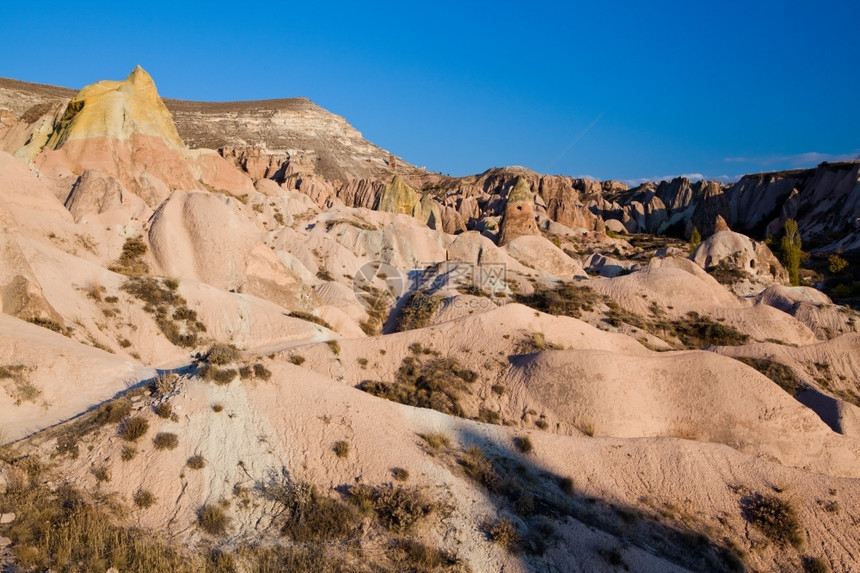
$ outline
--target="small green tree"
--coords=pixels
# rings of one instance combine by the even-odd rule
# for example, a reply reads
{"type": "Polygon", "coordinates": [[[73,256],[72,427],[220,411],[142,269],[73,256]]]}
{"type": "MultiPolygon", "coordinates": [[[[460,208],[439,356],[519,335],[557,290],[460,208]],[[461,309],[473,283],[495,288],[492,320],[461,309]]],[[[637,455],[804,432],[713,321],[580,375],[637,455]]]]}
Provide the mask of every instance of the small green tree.
{"type": "Polygon", "coordinates": [[[689,250],[692,254],[702,242],[702,238],[700,233],[697,227],[694,227],[691,234],[689,241],[689,250]]]}
{"type": "Polygon", "coordinates": [[[828,257],[828,271],[834,275],[841,274],[845,272],[849,265],[848,261],[837,254],[833,254],[828,257]]]}
{"type": "Polygon", "coordinates": [[[800,264],[803,254],[801,236],[799,231],[797,222],[793,219],[787,219],[784,225],[784,235],[781,241],[781,247],[783,263],[788,271],[791,285],[796,286],[800,285],[799,270],[800,264]]]}

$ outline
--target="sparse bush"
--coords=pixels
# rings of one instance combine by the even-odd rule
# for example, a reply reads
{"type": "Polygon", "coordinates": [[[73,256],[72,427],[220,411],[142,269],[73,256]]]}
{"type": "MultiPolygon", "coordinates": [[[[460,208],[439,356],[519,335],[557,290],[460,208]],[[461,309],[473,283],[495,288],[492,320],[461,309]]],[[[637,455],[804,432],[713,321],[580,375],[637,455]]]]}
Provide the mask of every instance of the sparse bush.
{"type": "Polygon", "coordinates": [[[583,311],[592,311],[595,305],[600,301],[600,297],[594,290],[587,286],[580,286],[570,283],[563,283],[553,288],[536,288],[532,294],[515,294],[515,301],[545,313],[580,318],[583,311]]]}
{"type": "Polygon", "coordinates": [[[294,355],[290,357],[290,362],[295,365],[300,366],[306,361],[305,357],[301,355],[294,355]]]}
{"type": "Polygon", "coordinates": [[[790,503],[771,495],[764,496],[756,493],[741,500],[744,518],[753,525],[762,531],[766,536],[779,545],[790,544],[798,549],[803,544],[802,530],[795,509],[790,503]]]}
{"type": "Polygon", "coordinates": [[[500,518],[490,527],[488,533],[492,541],[511,551],[515,551],[520,543],[521,539],[516,527],[512,521],[506,518],[500,518]]]}
{"type": "Polygon", "coordinates": [[[135,442],[146,434],[149,428],[149,424],[147,420],[139,416],[134,416],[136,417],[127,418],[123,423],[121,427],[121,435],[126,441],[135,442]]]}
{"type": "Polygon", "coordinates": [[[205,459],[202,455],[196,454],[196,455],[189,457],[186,464],[190,469],[197,470],[203,469],[206,465],[205,459]]]}
{"type": "Polygon", "coordinates": [[[493,385],[492,385],[491,389],[496,395],[500,396],[504,395],[506,389],[504,385],[499,384],[495,384],[493,385]]]}
{"type": "Polygon", "coordinates": [[[831,570],[826,560],[820,557],[805,556],[803,560],[804,573],[829,573],[831,570]]]}
{"type": "Polygon", "coordinates": [[[160,450],[169,449],[175,449],[178,445],[179,442],[178,437],[175,433],[163,432],[159,432],[153,439],[153,443],[156,449],[160,450]]]}
{"type": "Polygon", "coordinates": [[[204,379],[213,381],[218,385],[225,385],[231,383],[240,374],[235,368],[219,368],[210,364],[201,368],[200,371],[204,379]]]}
{"type": "Polygon", "coordinates": [[[733,346],[746,344],[750,337],[740,332],[733,327],[719,323],[708,317],[701,316],[694,312],[689,312],[686,320],[663,321],[657,325],[658,329],[668,330],[669,334],[679,339],[685,347],[694,348],[703,348],[709,346],[733,346]]]}
{"type": "Polygon", "coordinates": [[[425,327],[429,325],[432,318],[441,305],[442,299],[436,295],[430,295],[422,291],[413,291],[409,295],[406,301],[403,305],[397,318],[397,324],[395,328],[395,332],[401,332],[425,327]]]}
{"type": "Polygon", "coordinates": [[[230,523],[230,519],[222,507],[215,505],[205,505],[198,510],[198,524],[201,529],[210,535],[215,536],[223,535],[227,530],[230,523]]]}
{"type": "Polygon", "coordinates": [[[788,366],[770,359],[743,357],[737,357],[738,360],[755,369],[769,378],[792,396],[796,394],[802,383],[788,366]]]}
{"type": "Polygon", "coordinates": [[[500,478],[499,474],[494,465],[485,455],[483,451],[480,447],[473,445],[467,448],[464,453],[458,460],[459,464],[463,467],[467,475],[477,482],[482,484],[491,491],[496,491],[499,486],[500,478]]]}
{"type": "Polygon", "coordinates": [[[410,475],[407,469],[396,467],[392,469],[392,474],[394,478],[398,481],[407,481],[410,475]]]}
{"type": "Polygon", "coordinates": [[[99,482],[109,482],[111,479],[111,474],[109,469],[107,465],[100,465],[93,468],[92,472],[98,483],[99,482]]]}
{"type": "Polygon", "coordinates": [[[111,271],[130,276],[139,276],[147,274],[149,271],[148,264],[142,259],[148,249],[142,237],[128,237],[124,244],[119,258],[114,264],[109,267],[111,271]]]}
{"type": "Polygon", "coordinates": [[[496,411],[487,408],[481,407],[477,418],[481,422],[498,425],[501,420],[501,415],[496,411]]]}
{"type": "Polygon", "coordinates": [[[444,447],[446,448],[450,446],[450,438],[443,434],[433,433],[431,434],[419,434],[419,437],[423,439],[432,449],[439,450],[444,447]]]}
{"type": "Polygon", "coordinates": [[[167,419],[171,417],[172,411],[172,405],[168,402],[162,402],[156,406],[154,410],[157,415],[162,418],[167,419]]]}
{"type": "Polygon", "coordinates": [[[267,381],[272,377],[272,373],[266,366],[261,363],[254,363],[253,368],[254,376],[262,380],[267,381]]]}
{"type": "Polygon", "coordinates": [[[153,493],[147,490],[141,488],[136,491],[133,495],[133,500],[136,506],[142,509],[146,509],[150,507],[156,503],[156,499],[153,493]]]}
{"type": "Polygon", "coordinates": [[[361,390],[382,398],[413,406],[432,409],[451,415],[464,416],[459,401],[460,393],[469,391],[467,385],[478,379],[477,373],[464,367],[455,359],[447,358],[434,358],[425,362],[413,356],[406,356],[396,374],[396,383],[367,380],[363,381],[357,386],[361,390]]]}
{"type": "Polygon", "coordinates": [[[402,539],[396,542],[395,547],[404,553],[408,562],[413,565],[415,569],[410,569],[417,571],[428,571],[443,567],[447,567],[458,564],[459,560],[456,556],[426,544],[414,539],[402,539]]]}
{"type": "Polygon", "coordinates": [[[145,303],[144,310],[152,315],[159,328],[164,335],[172,344],[182,347],[193,347],[199,343],[199,333],[207,331],[205,325],[201,322],[196,320],[196,312],[187,307],[187,301],[174,290],[170,289],[157,279],[150,277],[132,277],[120,288],[145,303]]]}
{"type": "Polygon", "coordinates": [[[327,343],[330,348],[332,351],[336,356],[340,354],[341,350],[341,348],[339,342],[335,340],[332,340],[327,343]]]}
{"type": "Polygon", "coordinates": [[[521,437],[515,438],[515,444],[517,448],[521,453],[528,454],[533,453],[534,447],[529,437],[525,436],[521,437]]]}
{"type": "Polygon", "coordinates": [[[350,444],[347,442],[342,440],[335,442],[333,449],[336,454],[339,458],[345,458],[348,456],[350,449],[350,444]]]}
{"type": "Polygon", "coordinates": [[[310,322],[314,323],[330,330],[334,330],[328,322],[321,318],[311,313],[299,311],[293,311],[289,313],[290,318],[291,317],[310,322]]]}
{"type": "Polygon", "coordinates": [[[404,532],[409,530],[422,518],[432,512],[435,508],[434,504],[425,499],[419,489],[385,485],[374,490],[373,501],[375,510],[379,518],[388,529],[397,532],[404,532]]]}
{"type": "Polygon", "coordinates": [[[256,484],[264,497],[279,504],[283,508],[279,516],[282,534],[300,542],[343,538],[352,534],[359,519],[358,511],[355,507],[340,500],[319,496],[314,485],[308,482],[291,478],[286,471],[282,470],[281,475],[270,475],[268,481],[256,484]]]}
{"type": "Polygon", "coordinates": [[[121,459],[124,461],[128,461],[132,460],[136,456],[137,452],[136,448],[132,446],[124,445],[121,454],[121,459]]]}
{"type": "Polygon", "coordinates": [[[231,344],[214,344],[209,350],[206,355],[206,359],[210,364],[221,365],[229,364],[235,362],[239,359],[240,355],[238,348],[231,344]]]}
{"type": "Polygon", "coordinates": [[[220,413],[224,408],[223,404],[219,403],[217,403],[212,405],[212,410],[217,413],[220,413]]]}

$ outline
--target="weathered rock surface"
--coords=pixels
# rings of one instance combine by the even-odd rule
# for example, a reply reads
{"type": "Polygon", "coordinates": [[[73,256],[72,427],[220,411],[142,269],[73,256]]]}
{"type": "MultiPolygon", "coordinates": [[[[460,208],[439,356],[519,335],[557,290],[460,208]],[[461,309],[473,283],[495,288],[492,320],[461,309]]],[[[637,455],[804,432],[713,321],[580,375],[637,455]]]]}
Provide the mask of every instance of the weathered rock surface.
{"type": "Polygon", "coordinates": [[[530,189],[528,183],[522,178],[517,178],[507,194],[498,242],[499,246],[503,246],[519,237],[539,234],[535,219],[534,195],[530,189]]]}

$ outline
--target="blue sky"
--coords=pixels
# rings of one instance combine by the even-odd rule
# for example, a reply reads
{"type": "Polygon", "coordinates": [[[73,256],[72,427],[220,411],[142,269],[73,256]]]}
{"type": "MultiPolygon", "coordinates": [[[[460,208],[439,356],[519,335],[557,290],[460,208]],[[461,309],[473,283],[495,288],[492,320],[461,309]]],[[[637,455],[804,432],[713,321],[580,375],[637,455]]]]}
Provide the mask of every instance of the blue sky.
{"type": "Polygon", "coordinates": [[[859,2],[826,2],[709,2],[452,2],[441,0],[433,2],[243,2],[189,2],[177,7],[165,3],[69,2],[19,2],[6,6],[0,25],[0,76],[78,88],[98,80],[124,78],[138,63],[150,72],[164,97],[200,100],[228,100],[304,96],[345,117],[370,140],[420,166],[454,175],[477,173],[494,166],[523,165],[540,172],[632,181],[686,174],[731,178],[744,173],[800,167],[860,156],[860,73],[859,2]]]}

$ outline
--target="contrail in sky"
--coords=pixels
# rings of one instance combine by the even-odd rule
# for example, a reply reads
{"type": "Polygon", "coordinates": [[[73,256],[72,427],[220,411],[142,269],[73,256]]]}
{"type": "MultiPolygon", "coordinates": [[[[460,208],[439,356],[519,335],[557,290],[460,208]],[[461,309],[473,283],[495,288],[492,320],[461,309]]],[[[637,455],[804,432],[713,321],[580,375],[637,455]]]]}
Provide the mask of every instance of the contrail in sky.
{"type": "Polygon", "coordinates": [[[549,173],[550,169],[568,152],[570,148],[582,138],[608,111],[608,108],[602,112],[581,132],[577,136],[552,162],[547,168],[547,173],[549,173]]]}

